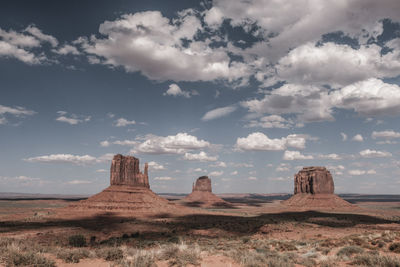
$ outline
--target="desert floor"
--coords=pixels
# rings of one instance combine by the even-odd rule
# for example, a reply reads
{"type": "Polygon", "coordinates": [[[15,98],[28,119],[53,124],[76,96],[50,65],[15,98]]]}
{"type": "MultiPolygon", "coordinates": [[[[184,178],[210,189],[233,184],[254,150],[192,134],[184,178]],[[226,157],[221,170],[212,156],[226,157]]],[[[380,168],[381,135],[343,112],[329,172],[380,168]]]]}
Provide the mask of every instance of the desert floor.
{"type": "MultiPolygon", "coordinates": [[[[348,195],[342,197],[358,206],[353,209],[341,210],[334,209],[324,210],[292,209],[280,203],[289,197],[288,195],[220,195],[226,200],[233,202],[233,208],[227,209],[191,207],[181,207],[179,213],[172,213],[167,211],[129,212],[75,210],[67,207],[77,199],[60,198],[56,199],[15,199],[11,198],[0,200],[0,266],[336,266],[400,266],[400,196],[348,195]]],[[[181,196],[163,195],[179,206],[181,196]]]]}

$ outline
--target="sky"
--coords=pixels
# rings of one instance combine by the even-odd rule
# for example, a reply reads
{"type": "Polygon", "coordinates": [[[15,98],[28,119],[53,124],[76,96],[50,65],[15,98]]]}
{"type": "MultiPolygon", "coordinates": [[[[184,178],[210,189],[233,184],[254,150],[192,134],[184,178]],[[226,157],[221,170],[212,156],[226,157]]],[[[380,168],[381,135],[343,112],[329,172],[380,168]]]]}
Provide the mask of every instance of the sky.
{"type": "Polygon", "coordinates": [[[326,166],[333,176],[336,193],[399,194],[400,187],[400,2],[396,0],[310,0],[288,1],[276,0],[154,1],[102,0],[98,1],[4,0],[0,12],[0,192],[79,194],[95,194],[109,185],[109,170],[112,156],[117,153],[139,157],[142,166],[148,161],[151,190],[160,193],[189,193],[196,178],[207,174],[212,180],[213,191],[217,193],[293,193],[293,177],[303,166],[326,166]]]}

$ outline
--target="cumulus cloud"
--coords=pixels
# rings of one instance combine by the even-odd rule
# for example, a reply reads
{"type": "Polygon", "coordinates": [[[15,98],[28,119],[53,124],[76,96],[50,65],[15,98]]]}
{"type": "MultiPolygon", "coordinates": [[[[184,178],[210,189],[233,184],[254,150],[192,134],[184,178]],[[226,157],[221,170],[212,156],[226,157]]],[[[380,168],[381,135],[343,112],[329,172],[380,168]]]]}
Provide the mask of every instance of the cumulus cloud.
{"type": "Polygon", "coordinates": [[[225,162],[221,161],[215,163],[211,165],[210,166],[210,167],[214,167],[225,168],[227,167],[227,164],[225,162]]]}
{"type": "Polygon", "coordinates": [[[168,95],[176,97],[177,96],[182,96],[186,98],[190,98],[193,94],[194,95],[198,94],[197,91],[191,91],[193,92],[183,90],[176,84],[170,84],[168,90],[162,95],[168,95]]]}
{"type": "Polygon", "coordinates": [[[279,172],[285,172],[290,170],[291,168],[291,166],[290,165],[285,163],[281,163],[281,164],[277,166],[275,170],[279,172]]]}
{"type": "Polygon", "coordinates": [[[389,152],[385,151],[380,151],[368,149],[367,149],[359,152],[360,156],[366,158],[377,158],[390,157],[393,155],[389,152]]]}
{"type": "Polygon", "coordinates": [[[283,158],[285,160],[308,160],[313,159],[313,156],[311,155],[304,155],[302,154],[298,151],[288,151],[287,149],[284,153],[283,158]]]}
{"type": "Polygon", "coordinates": [[[71,45],[66,44],[61,47],[57,49],[53,49],[52,51],[58,54],[63,55],[70,55],[68,54],[75,55],[79,55],[81,54],[77,49],[76,47],[71,45]]]}
{"type": "Polygon", "coordinates": [[[98,58],[98,63],[113,66],[121,66],[128,72],[140,72],[147,77],[153,80],[198,81],[211,81],[219,79],[224,79],[230,81],[247,80],[249,73],[248,66],[241,62],[231,60],[225,48],[213,48],[209,46],[209,42],[195,39],[196,34],[202,30],[201,22],[193,10],[188,9],[177,13],[177,17],[171,20],[163,15],[158,11],[148,11],[122,15],[119,19],[112,21],[106,21],[100,25],[99,30],[102,38],[91,37],[90,41],[86,38],[80,38],[80,43],[87,54],[98,58]],[[186,44],[181,40],[190,40],[186,44]]]}
{"type": "Polygon", "coordinates": [[[232,113],[238,108],[234,106],[228,106],[226,107],[218,108],[208,111],[202,118],[203,121],[207,121],[212,120],[223,117],[227,116],[232,113]]]}
{"type": "Polygon", "coordinates": [[[266,135],[260,132],[250,133],[247,137],[238,138],[235,145],[236,149],[247,151],[273,151],[284,150],[289,147],[300,149],[305,149],[306,139],[305,135],[292,134],[281,138],[271,139],[266,135]]]}
{"type": "Polygon", "coordinates": [[[28,162],[39,163],[68,163],[78,165],[86,165],[105,162],[112,160],[113,154],[105,154],[99,157],[96,157],[88,155],[84,155],[80,156],[81,155],[63,154],[50,154],[52,155],[48,155],[26,158],[27,159],[23,159],[28,162]]]}
{"type": "Polygon", "coordinates": [[[152,170],[158,171],[161,170],[165,170],[165,167],[161,164],[158,163],[154,161],[150,161],[152,162],[148,162],[149,169],[152,170]]]}
{"type": "Polygon", "coordinates": [[[87,122],[91,120],[91,116],[84,116],[80,115],[72,114],[69,115],[67,112],[63,111],[58,111],[58,116],[56,119],[56,121],[63,122],[67,123],[71,125],[75,125],[80,123],[87,122]]]}
{"type": "Polygon", "coordinates": [[[376,174],[376,172],[374,169],[366,170],[368,171],[364,170],[361,170],[355,169],[353,170],[349,170],[348,173],[353,176],[358,176],[368,174],[368,175],[375,174],[376,174]]]}
{"type": "Polygon", "coordinates": [[[363,142],[364,140],[363,136],[361,134],[357,134],[351,139],[354,141],[359,142],[363,142]]]}
{"type": "Polygon", "coordinates": [[[293,121],[289,119],[285,119],[285,118],[279,115],[270,115],[268,116],[264,116],[260,118],[257,120],[251,120],[247,125],[246,123],[245,127],[252,127],[271,128],[289,128],[293,126],[293,121]]]}
{"type": "Polygon", "coordinates": [[[200,140],[196,137],[185,133],[179,133],[175,135],[165,136],[167,137],[152,135],[146,135],[141,142],[140,142],[130,151],[133,153],[156,154],[182,154],[186,153],[191,150],[195,150],[207,148],[211,146],[211,144],[204,140],[200,140]]]}
{"type": "Polygon", "coordinates": [[[120,118],[115,121],[115,127],[123,127],[131,125],[135,125],[136,123],[136,121],[134,120],[128,120],[124,118],[120,118]]]}
{"type": "Polygon", "coordinates": [[[375,139],[380,139],[378,138],[387,139],[391,139],[400,138],[400,132],[396,132],[392,130],[386,130],[384,131],[373,131],[371,135],[372,138],[375,139]]]}
{"type": "Polygon", "coordinates": [[[74,180],[66,182],[66,184],[75,185],[89,184],[93,183],[92,181],[84,180],[74,180]]]}
{"type": "Polygon", "coordinates": [[[208,161],[217,161],[218,159],[218,157],[216,156],[210,156],[206,153],[203,151],[202,151],[197,154],[193,153],[185,153],[183,158],[186,160],[195,161],[207,162],[208,161]]]}
{"type": "Polygon", "coordinates": [[[212,171],[214,172],[210,172],[208,175],[211,177],[215,177],[222,176],[224,172],[222,171],[212,171]]]}

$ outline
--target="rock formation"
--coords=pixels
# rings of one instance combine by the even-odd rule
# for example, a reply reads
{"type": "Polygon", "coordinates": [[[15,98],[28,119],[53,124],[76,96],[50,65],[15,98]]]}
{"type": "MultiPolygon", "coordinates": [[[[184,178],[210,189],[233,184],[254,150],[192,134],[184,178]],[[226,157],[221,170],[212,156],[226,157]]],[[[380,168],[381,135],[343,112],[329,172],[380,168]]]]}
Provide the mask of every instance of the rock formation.
{"type": "Polygon", "coordinates": [[[294,176],[294,195],[289,199],[282,203],[288,206],[306,209],[321,208],[325,209],[348,208],[354,208],[355,206],[344,200],[334,194],[334,182],[331,173],[324,167],[305,167],[294,176]]]}
{"type": "Polygon", "coordinates": [[[294,194],[302,193],[319,194],[334,194],[334,185],[332,177],[330,172],[324,167],[304,167],[299,173],[295,175],[294,184],[294,194]]]}
{"type": "Polygon", "coordinates": [[[145,166],[144,173],[140,172],[139,165],[139,159],[132,156],[124,156],[119,154],[114,156],[111,164],[110,175],[110,186],[101,192],[85,200],[80,201],[69,206],[73,208],[98,210],[115,211],[153,212],[167,212],[178,209],[172,204],[171,204],[165,199],[157,195],[152,191],[150,189],[148,177],[148,166],[146,162],[145,166]]]}
{"type": "Polygon", "coordinates": [[[192,189],[192,193],[185,197],[183,200],[188,206],[209,207],[230,207],[231,205],[227,202],[212,193],[211,180],[206,176],[200,176],[193,185],[192,189]]]}
{"type": "Polygon", "coordinates": [[[148,175],[148,165],[146,162],[145,166],[144,173],[141,173],[139,167],[139,159],[132,156],[124,156],[120,154],[116,154],[113,158],[110,171],[110,185],[125,185],[143,187],[149,188],[148,175]]]}

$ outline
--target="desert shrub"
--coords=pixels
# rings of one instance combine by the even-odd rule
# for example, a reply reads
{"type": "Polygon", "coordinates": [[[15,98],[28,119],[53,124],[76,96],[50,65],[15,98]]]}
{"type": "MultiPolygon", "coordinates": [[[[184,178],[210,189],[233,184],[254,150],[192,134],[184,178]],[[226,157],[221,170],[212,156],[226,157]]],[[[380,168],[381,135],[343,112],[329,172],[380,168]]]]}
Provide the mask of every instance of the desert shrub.
{"type": "Polygon", "coordinates": [[[33,253],[35,252],[23,252],[16,250],[14,250],[10,249],[12,250],[3,251],[3,253],[2,260],[5,262],[6,266],[31,266],[50,267],[54,267],[56,266],[54,261],[43,256],[44,255],[33,253]]]}
{"type": "Polygon", "coordinates": [[[188,264],[197,265],[199,264],[200,256],[200,251],[199,247],[195,246],[189,246],[183,243],[177,245],[167,245],[163,247],[161,252],[158,258],[162,260],[168,260],[170,266],[187,266],[188,264]]]}
{"type": "Polygon", "coordinates": [[[150,251],[142,250],[130,250],[129,249],[128,254],[133,254],[128,257],[122,259],[118,262],[119,266],[126,267],[156,267],[154,254],[150,251]]]}
{"type": "Polygon", "coordinates": [[[280,243],[278,248],[280,249],[278,250],[285,251],[292,251],[297,250],[297,248],[294,244],[287,242],[283,242],[285,243],[280,243]]]}
{"type": "Polygon", "coordinates": [[[88,250],[84,249],[61,249],[57,252],[56,257],[63,260],[64,262],[69,263],[79,263],[81,259],[88,258],[90,254],[88,250]]]}
{"type": "Polygon", "coordinates": [[[304,258],[299,260],[295,263],[301,264],[303,266],[309,267],[316,266],[316,261],[314,259],[310,258],[304,258]]]}
{"type": "Polygon", "coordinates": [[[378,254],[360,254],[362,255],[357,255],[353,260],[352,264],[357,265],[372,267],[400,267],[400,261],[396,258],[388,256],[382,256],[378,254]]]}
{"type": "Polygon", "coordinates": [[[337,262],[334,260],[332,259],[329,259],[321,261],[319,266],[322,267],[335,267],[337,266],[337,262]]]}
{"type": "Polygon", "coordinates": [[[394,243],[393,243],[389,246],[389,250],[396,253],[400,253],[400,243],[398,242],[394,243]]]}
{"type": "Polygon", "coordinates": [[[82,247],[86,246],[86,239],[83,235],[79,234],[75,235],[73,235],[68,238],[69,245],[73,247],[82,247]]]}
{"type": "Polygon", "coordinates": [[[96,253],[97,257],[103,258],[104,260],[111,261],[116,261],[120,260],[124,258],[124,254],[122,250],[120,248],[116,247],[106,247],[96,250],[96,253]]]}
{"type": "Polygon", "coordinates": [[[265,250],[247,251],[249,250],[232,250],[226,255],[232,258],[237,262],[242,265],[246,267],[259,267],[263,266],[278,267],[290,267],[295,265],[292,259],[294,255],[288,254],[279,254],[276,252],[265,250]]]}
{"type": "Polygon", "coordinates": [[[341,257],[346,256],[344,257],[349,257],[355,254],[360,254],[364,252],[364,249],[358,246],[347,246],[342,248],[337,252],[337,256],[341,257]]]}

